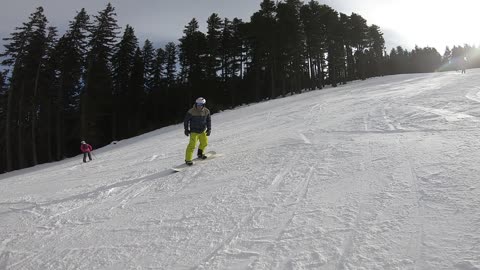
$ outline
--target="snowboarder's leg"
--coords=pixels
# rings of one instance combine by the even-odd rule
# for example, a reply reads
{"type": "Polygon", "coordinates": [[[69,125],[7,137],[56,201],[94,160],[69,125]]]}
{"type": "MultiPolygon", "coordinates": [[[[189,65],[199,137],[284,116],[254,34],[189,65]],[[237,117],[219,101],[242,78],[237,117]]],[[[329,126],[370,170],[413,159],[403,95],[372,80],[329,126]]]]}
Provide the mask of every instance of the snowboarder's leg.
{"type": "Polygon", "coordinates": [[[87,152],[83,153],[83,162],[86,163],[87,153],[85,153],[87,152]]]}
{"type": "Polygon", "coordinates": [[[204,156],[205,150],[208,144],[208,138],[205,131],[199,134],[199,139],[200,143],[198,151],[198,157],[200,158],[204,158],[204,156]]]}
{"type": "Polygon", "coordinates": [[[88,152],[88,156],[90,161],[92,160],[91,154],[92,153],[88,152]]]}
{"type": "Polygon", "coordinates": [[[199,133],[192,133],[194,132],[190,133],[190,138],[189,143],[186,149],[185,160],[187,162],[192,160],[194,151],[196,146],[196,143],[198,139],[199,135],[199,133]]]}

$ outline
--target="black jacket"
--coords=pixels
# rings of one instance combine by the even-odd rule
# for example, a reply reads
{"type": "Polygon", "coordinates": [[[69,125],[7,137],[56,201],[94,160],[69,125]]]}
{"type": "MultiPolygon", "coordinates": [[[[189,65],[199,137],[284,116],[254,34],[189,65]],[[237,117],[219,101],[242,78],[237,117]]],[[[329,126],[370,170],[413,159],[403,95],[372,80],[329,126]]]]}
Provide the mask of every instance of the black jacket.
{"type": "Polygon", "coordinates": [[[200,109],[195,108],[195,104],[194,107],[189,110],[186,114],[184,121],[184,126],[185,130],[190,130],[190,132],[198,133],[202,133],[206,130],[211,130],[211,119],[210,112],[207,108],[203,107],[203,108],[199,110],[200,109]]]}

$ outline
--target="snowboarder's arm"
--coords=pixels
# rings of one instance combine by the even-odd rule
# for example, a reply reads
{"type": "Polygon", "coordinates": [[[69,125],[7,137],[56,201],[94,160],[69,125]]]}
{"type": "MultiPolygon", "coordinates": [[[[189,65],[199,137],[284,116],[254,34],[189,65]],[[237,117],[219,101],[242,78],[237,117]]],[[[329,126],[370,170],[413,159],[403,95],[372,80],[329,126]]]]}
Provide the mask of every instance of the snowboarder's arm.
{"type": "Polygon", "coordinates": [[[185,117],[184,120],[184,128],[185,130],[189,130],[189,123],[192,117],[193,116],[189,113],[191,112],[187,112],[185,117]]]}
{"type": "Polygon", "coordinates": [[[207,130],[211,130],[211,117],[209,112],[206,119],[207,129],[207,130]]]}

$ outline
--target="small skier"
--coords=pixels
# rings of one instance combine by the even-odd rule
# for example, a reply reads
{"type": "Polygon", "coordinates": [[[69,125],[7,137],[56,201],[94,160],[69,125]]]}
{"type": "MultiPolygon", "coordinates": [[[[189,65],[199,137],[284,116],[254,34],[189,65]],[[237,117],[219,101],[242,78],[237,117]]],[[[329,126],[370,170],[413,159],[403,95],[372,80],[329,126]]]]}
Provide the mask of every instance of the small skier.
{"type": "Polygon", "coordinates": [[[90,161],[92,160],[91,153],[91,152],[93,149],[91,145],[86,143],[85,141],[81,141],[80,151],[81,150],[83,154],[83,162],[85,163],[87,162],[86,160],[88,154],[88,156],[90,161]]]}
{"type": "Polygon", "coordinates": [[[467,57],[464,57],[461,61],[461,73],[464,74],[466,73],[467,59],[467,57]]]}
{"type": "Polygon", "coordinates": [[[190,136],[189,144],[186,149],[185,160],[186,165],[193,165],[192,159],[194,151],[198,140],[200,143],[197,154],[198,158],[202,159],[206,159],[205,150],[208,144],[208,140],[207,136],[210,136],[211,132],[211,118],[209,109],[205,108],[206,101],[202,96],[196,99],[195,103],[192,108],[187,111],[184,121],[184,132],[186,136],[190,136]]]}

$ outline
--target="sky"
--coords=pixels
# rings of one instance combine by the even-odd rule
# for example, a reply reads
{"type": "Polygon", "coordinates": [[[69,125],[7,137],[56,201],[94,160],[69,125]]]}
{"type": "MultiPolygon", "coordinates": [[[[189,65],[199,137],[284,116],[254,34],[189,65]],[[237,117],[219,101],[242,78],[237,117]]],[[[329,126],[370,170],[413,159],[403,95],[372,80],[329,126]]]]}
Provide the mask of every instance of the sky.
{"type": "MultiPolygon", "coordinates": [[[[318,3],[329,5],[340,12],[347,14],[354,12],[363,16],[369,25],[374,24],[380,26],[384,34],[387,50],[398,45],[411,49],[416,45],[423,47],[428,46],[436,47],[442,54],[446,46],[461,45],[465,44],[478,45],[480,40],[475,28],[477,24],[474,20],[480,7],[480,1],[472,0],[458,0],[454,1],[434,0],[323,0],[318,3]]],[[[142,43],[147,37],[159,47],[171,41],[176,42],[181,37],[184,26],[194,17],[199,21],[201,30],[205,31],[207,18],[214,12],[223,17],[232,18],[237,17],[249,22],[251,15],[259,9],[260,0],[177,0],[173,1],[143,0],[134,1],[120,0],[112,0],[111,2],[116,9],[118,23],[123,28],[127,23],[134,27],[136,34],[142,43]]],[[[0,19],[0,37],[6,37],[18,26],[23,22],[27,21],[28,16],[39,6],[43,6],[47,17],[51,24],[58,27],[61,34],[66,28],[68,23],[83,6],[90,15],[96,14],[105,7],[108,1],[90,0],[79,1],[73,0],[1,0],[0,19]]]]}
{"type": "Polygon", "coordinates": [[[212,114],[212,131],[206,151],[217,151],[215,157],[200,161],[180,172],[174,174],[172,167],[183,164],[189,138],[183,135],[183,123],[166,127],[93,150],[93,160],[83,164],[81,155],[57,162],[45,164],[0,175],[0,270],[46,269],[162,269],[187,270],[261,269],[320,270],[343,269],[429,269],[480,270],[480,181],[480,128],[480,68],[465,73],[449,72],[385,76],[266,101],[212,114]]]}

